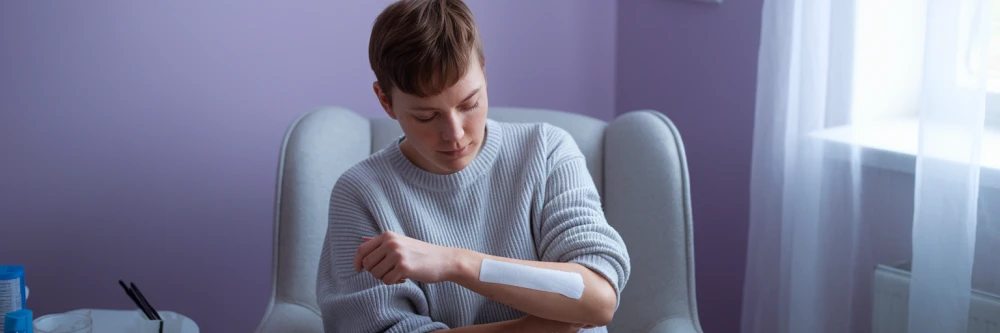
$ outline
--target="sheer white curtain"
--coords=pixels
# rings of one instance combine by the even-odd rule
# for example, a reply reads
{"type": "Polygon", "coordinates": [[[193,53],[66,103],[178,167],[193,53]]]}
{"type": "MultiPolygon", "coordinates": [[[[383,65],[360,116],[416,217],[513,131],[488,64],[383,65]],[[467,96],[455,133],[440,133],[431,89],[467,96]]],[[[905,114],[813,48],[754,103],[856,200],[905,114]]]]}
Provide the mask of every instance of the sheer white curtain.
{"type": "MultiPolygon", "coordinates": [[[[909,332],[966,332],[974,265],[996,265],[1000,251],[977,256],[977,221],[982,223],[980,175],[982,154],[1000,154],[983,150],[989,28],[989,0],[765,0],[762,18],[752,170],[750,231],[742,319],[742,333],[785,333],[870,332],[880,319],[872,316],[876,294],[872,284],[875,265],[893,265],[910,273],[909,299],[900,312],[909,332]],[[916,21],[894,21],[895,15],[916,17],[916,21]],[[867,17],[882,10],[886,17],[867,17]]],[[[993,270],[977,268],[983,281],[1000,281],[993,270]]]]}

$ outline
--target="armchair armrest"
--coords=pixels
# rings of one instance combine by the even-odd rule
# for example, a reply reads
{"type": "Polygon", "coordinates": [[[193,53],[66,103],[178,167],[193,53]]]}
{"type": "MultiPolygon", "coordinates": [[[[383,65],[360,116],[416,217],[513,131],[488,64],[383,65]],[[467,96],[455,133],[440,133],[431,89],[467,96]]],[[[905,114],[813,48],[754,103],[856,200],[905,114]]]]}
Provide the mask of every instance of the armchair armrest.
{"type": "Polygon", "coordinates": [[[619,116],[607,127],[605,139],[605,210],[609,223],[618,230],[629,249],[632,263],[631,277],[621,296],[622,302],[608,329],[620,332],[642,332],[670,328],[670,332],[686,324],[688,329],[675,332],[700,332],[695,295],[693,229],[688,172],[683,142],[675,126],[664,114],[653,111],[634,111],[619,116]]]}

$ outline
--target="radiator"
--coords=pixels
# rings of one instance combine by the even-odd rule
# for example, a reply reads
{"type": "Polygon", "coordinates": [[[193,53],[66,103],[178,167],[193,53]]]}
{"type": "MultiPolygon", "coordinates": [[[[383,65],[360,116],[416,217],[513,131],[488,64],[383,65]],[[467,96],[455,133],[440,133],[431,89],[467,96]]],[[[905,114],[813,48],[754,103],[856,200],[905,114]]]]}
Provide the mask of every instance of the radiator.
{"type": "MultiPolygon", "coordinates": [[[[907,333],[908,317],[908,300],[910,275],[905,264],[897,266],[878,265],[875,270],[875,275],[873,284],[872,333],[907,333]]],[[[967,333],[1000,333],[1000,297],[973,289],[971,295],[968,326],[967,333]]]]}

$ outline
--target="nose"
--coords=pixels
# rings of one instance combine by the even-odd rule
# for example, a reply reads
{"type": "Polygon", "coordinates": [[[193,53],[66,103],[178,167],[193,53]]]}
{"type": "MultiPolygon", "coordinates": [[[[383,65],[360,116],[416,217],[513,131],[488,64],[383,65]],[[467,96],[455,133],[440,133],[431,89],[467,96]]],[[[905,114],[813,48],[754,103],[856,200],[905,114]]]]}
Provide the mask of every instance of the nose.
{"type": "Polygon", "coordinates": [[[442,139],[446,141],[453,142],[457,142],[461,140],[464,136],[463,122],[461,117],[457,115],[451,115],[446,123],[445,122],[444,128],[442,131],[442,139]]]}

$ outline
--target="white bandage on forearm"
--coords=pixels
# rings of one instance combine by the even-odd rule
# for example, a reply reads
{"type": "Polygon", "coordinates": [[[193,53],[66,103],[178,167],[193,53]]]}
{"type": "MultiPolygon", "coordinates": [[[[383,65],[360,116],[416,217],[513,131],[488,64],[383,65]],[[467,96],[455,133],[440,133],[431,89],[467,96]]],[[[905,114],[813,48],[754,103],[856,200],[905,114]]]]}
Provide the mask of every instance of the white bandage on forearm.
{"type": "Polygon", "coordinates": [[[537,290],[561,294],[570,298],[577,299],[581,298],[584,290],[583,278],[579,273],[540,268],[524,265],[493,260],[485,258],[482,263],[479,280],[483,282],[502,284],[537,290]]]}

